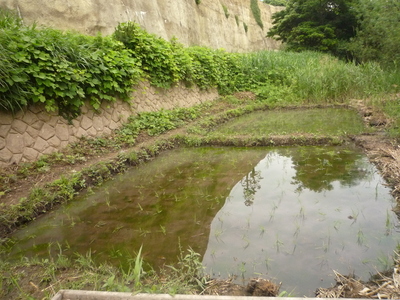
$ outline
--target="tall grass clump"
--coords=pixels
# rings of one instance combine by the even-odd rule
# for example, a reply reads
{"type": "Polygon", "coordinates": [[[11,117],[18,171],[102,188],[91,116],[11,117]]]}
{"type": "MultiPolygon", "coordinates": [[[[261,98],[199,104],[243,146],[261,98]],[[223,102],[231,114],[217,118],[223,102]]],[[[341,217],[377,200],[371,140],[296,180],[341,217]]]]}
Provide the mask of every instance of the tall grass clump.
{"type": "Polygon", "coordinates": [[[337,59],[332,56],[320,53],[312,52],[303,52],[299,53],[289,52],[278,52],[263,51],[248,54],[243,56],[243,74],[251,81],[247,83],[262,97],[266,97],[272,94],[276,95],[282,92],[288,101],[304,101],[309,103],[330,102],[342,102],[352,98],[362,98],[390,91],[393,80],[392,74],[384,71],[378,64],[372,63],[366,63],[361,65],[357,65],[353,63],[346,63],[337,59]]]}

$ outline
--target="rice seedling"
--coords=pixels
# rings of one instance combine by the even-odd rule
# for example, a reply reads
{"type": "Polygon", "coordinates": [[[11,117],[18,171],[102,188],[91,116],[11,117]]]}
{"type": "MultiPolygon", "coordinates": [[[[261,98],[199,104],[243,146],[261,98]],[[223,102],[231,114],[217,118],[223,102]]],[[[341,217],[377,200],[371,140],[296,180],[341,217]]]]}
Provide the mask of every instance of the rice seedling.
{"type": "Polygon", "coordinates": [[[276,234],[276,239],[275,243],[276,249],[278,253],[280,252],[281,248],[284,244],[279,238],[278,234],[276,234]]]}
{"type": "Polygon", "coordinates": [[[265,232],[265,226],[261,225],[260,228],[260,236],[263,236],[265,232]]]}
{"type": "Polygon", "coordinates": [[[385,234],[386,236],[389,235],[392,229],[391,215],[389,211],[389,210],[386,211],[386,215],[385,226],[386,230],[385,234]]]}
{"type": "Polygon", "coordinates": [[[377,262],[380,270],[385,271],[389,270],[393,264],[393,260],[387,255],[383,254],[385,253],[380,253],[382,254],[377,258],[377,262]]]}
{"type": "Polygon", "coordinates": [[[123,228],[125,227],[122,225],[118,225],[120,226],[115,227],[112,232],[113,233],[115,233],[119,231],[123,228]]]}
{"type": "Polygon", "coordinates": [[[99,228],[105,226],[107,223],[105,221],[101,221],[101,220],[97,222],[94,227],[99,228]]]}
{"type": "Polygon", "coordinates": [[[222,229],[218,229],[214,231],[214,236],[216,239],[217,240],[221,242],[223,242],[221,238],[221,234],[222,235],[224,231],[222,229]]]}
{"type": "Polygon", "coordinates": [[[269,270],[271,261],[273,261],[273,259],[266,256],[265,260],[264,258],[264,263],[265,265],[267,270],[269,270]]]}
{"type": "Polygon", "coordinates": [[[340,227],[342,222],[339,220],[335,220],[333,226],[336,231],[338,231],[340,227]]]}
{"type": "Polygon", "coordinates": [[[116,249],[113,247],[110,251],[110,257],[115,259],[118,258],[122,257],[123,255],[120,249],[116,249]]]}
{"type": "Polygon", "coordinates": [[[363,246],[365,244],[366,240],[365,236],[362,230],[360,228],[357,233],[357,244],[361,246],[363,246]]]}
{"type": "Polygon", "coordinates": [[[246,271],[247,273],[246,262],[241,262],[241,264],[239,266],[239,271],[242,279],[244,280],[245,276],[246,271]]]}
{"type": "Polygon", "coordinates": [[[354,211],[356,210],[352,209],[352,212],[350,216],[347,217],[352,220],[353,220],[352,224],[356,223],[357,221],[357,219],[359,215],[359,211],[354,211]]]}
{"type": "Polygon", "coordinates": [[[164,234],[162,235],[166,235],[166,229],[164,225],[163,227],[160,223],[160,228],[162,233],[164,234]]]}
{"type": "Polygon", "coordinates": [[[151,234],[151,230],[147,230],[145,229],[139,228],[139,232],[140,236],[146,237],[148,234],[151,234]]]}

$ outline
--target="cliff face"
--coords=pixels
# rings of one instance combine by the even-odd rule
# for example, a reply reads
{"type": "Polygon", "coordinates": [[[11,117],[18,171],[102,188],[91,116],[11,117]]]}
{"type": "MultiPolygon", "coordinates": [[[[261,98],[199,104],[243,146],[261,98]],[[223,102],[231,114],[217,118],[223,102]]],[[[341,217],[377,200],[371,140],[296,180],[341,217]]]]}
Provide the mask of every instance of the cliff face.
{"type": "Polygon", "coordinates": [[[2,0],[0,6],[18,11],[26,24],[31,24],[35,22],[39,25],[47,26],[64,30],[75,30],[87,34],[94,35],[99,32],[105,35],[111,34],[119,23],[129,21],[135,21],[148,31],[168,40],[175,36],[182,43],[187,46],[192,45],[199,45],[214,48],[223,48],[228,51],[239,52],[246,52],[265,49],[278,49],[279,43],[265,36],[271,26],[271,20],[272,14],[282,9],[259,2],[264,29],[260,28],[257,24],[250,8],[250,0],[202,0],[198,6],[194,0],[52,0],[2,0]],[[227,19],[224,7],[229,15],[227,19]],[[248,28],[246,33],[244,23],[248,28]]]}

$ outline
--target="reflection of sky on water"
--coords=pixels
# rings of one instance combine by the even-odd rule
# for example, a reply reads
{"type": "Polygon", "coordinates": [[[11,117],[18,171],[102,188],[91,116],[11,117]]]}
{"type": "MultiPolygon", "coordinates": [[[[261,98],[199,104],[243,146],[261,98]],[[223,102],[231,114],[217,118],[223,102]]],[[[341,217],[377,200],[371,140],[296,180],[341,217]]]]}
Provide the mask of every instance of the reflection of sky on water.
{"type": "Polygon", "coordinates": [[[258,276],[274,279],[283,283],[281,290],[293,291],[297,295],[312,296],[316,288],[334,284],[332,269],[344,274],[354,273],[366,280],[378,267],[377,258],[391,255],[399,239],[393,228],[398,222],[391,210],[392,200],[388,190],[382,184],[382,180],[372,165],[367,162],[366,158],[358,158],[357,164],[363,171],[362,176],[350,184],[344,184],[337,180],[330,183],[333,189],[316,192],[306,188],[299,189],[293,179],[298,171],[293,168],[293,160],[289,155],[283,156],[271,151],[264,159],[260,161],[251,174],[235,185],[221,210],[217,214],[213,220],[207,250],[202,261],[208,270],[225,278],[227,274],[243,276],[247,278],[258,276]]]}

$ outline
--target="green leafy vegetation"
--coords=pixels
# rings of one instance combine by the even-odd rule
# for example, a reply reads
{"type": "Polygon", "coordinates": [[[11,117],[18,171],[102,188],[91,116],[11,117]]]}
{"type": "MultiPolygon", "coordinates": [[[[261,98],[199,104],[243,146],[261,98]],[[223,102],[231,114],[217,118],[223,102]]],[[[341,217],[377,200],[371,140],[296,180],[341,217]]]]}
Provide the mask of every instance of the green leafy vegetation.
{"type": "MultiPolygon", "coordinates": [[[[312,52],[296,53],[263,51],[245,54],[234,53],[197,46],[185,47],[175,39],[167,41],[148,33],[133,22],[119,24],[111,37],[92,37],[49,29],[41,29],[23,26],[20,20],[11,13],[5,13],[1,16],[0,47],[5,51],[0,51],[0,107],[8,111],[16,111],[30,104],[43,103],[48,111],[56,111],[69,120],[79,115],[81,106],[88,100],[94,109],[99,109],[102,101],[114,101],[118,98],[128,101],[130,93],[136,84],[143,78],[149,80],[152,85],[161,88],[169,88],[181,81],[188,86],[196,85],[202,89],[217,88],[221,95],[228,95],[238,91],[254,91],[259,98],[268,99],[272,103],[318,102],[343,101],[352,97],[364,97],[384,93],[397,92],[397,69],[385,71],[378,65],[368,62],[358,65],[351,63],[345,64],[330,56],[312,52]]],[[[328,11],[324,17],[329,19],[332,12],[328,11]]],[[[243,23],[244,29],[248,30],[247,24],[243,23]]]]}
{"type": "Polygon", "coordinates": [[[267,35],[283,42],[286,50],[297,51],[312,50],[330,53],[340,58],[359,63],[374,61],[389,69],[394,68],[398,69],[400,38],[400,34],[396,27],[399,21],[400,2],[393,0],[379,0],[375,1],[363,0],[336,0],[332,1],[306,0],[287,0],[285,9],[273,14],[273,26],[267,35]]]}
{"type": "Polygon", "coordinates": [[[355,35],[356,19],[352,9],[352,6],[355,1],[351,0],[334,0],[336,1],[325,0],[321,1],[317,0],[289,0],[285,9],[273,15],[273,26],[267,35],[283,42],[286,43],[287,50],[299,51],[308,50],[327,52],[337,54],[340,48],[340,44],[351,39],[355,35]]]}
{"type": "Polygon", "coordinates": [[[202,0],[195,0],[196,5],[200,5],[201,1],[202,0]]]}
{"type": "Polygon", "coordinates": [[[263,3],[276,6],[286,6],[288,1],[289,0],[262,0],[263,3]]]}
{"type": "Polygon", "coordinates": [[[50,29],[38,29],[34,26],[30,27],[22,26],[18,19],[13,22],[0,21],[2,27],[0,33],[0,52],[3,59],[0,60],[0,107],[6,110],[15,111],[29,104],[42,102],[48,111],[56,111],[62,116],[69,120],[80,114],[80,108],[87,99],[94,109],[99,109],[102,100],[113,101],[117,98],[128,100],[134,84],[139,81],[141,74],[137,60],[133,58],[132,53],[124,48],[122,44],[108,37],[91,37],[78,34],[50,29]]]}
{"type": "Polygon", "coordinates": [[[398,50],[400,46],[400,34],[397,25],[400,20],[399,14],[400,10],[400,2],[394,0],[384,1],[380,0],[376,1],[359,0],[358,4],[355,8],[355,14],[358,20],[358,24],[355,37],[346,45],[354,58],[359,62],[376,61],[389,68],[397,67],[400,60],[400,54],[398,50]]]}
{"type": "MultiPolygon", "coordinates": [[[[136,57],[140,62],[142,70],[146,72],[147,76],[152,84],[158,87],[168,88],[182,79],[183,79],[185,69],[178,68],[179,49],[183,47],[177,43],[170,43],[163,39],[148,33],[137,24],[132,22],[119,24],[114,32],[113,37],[124,44],[128,49],[132,50],[136,57]]],[[[185,55],[181,60],[187,59],[186,64],[188,63],[189,58],[185,55]]]]}

